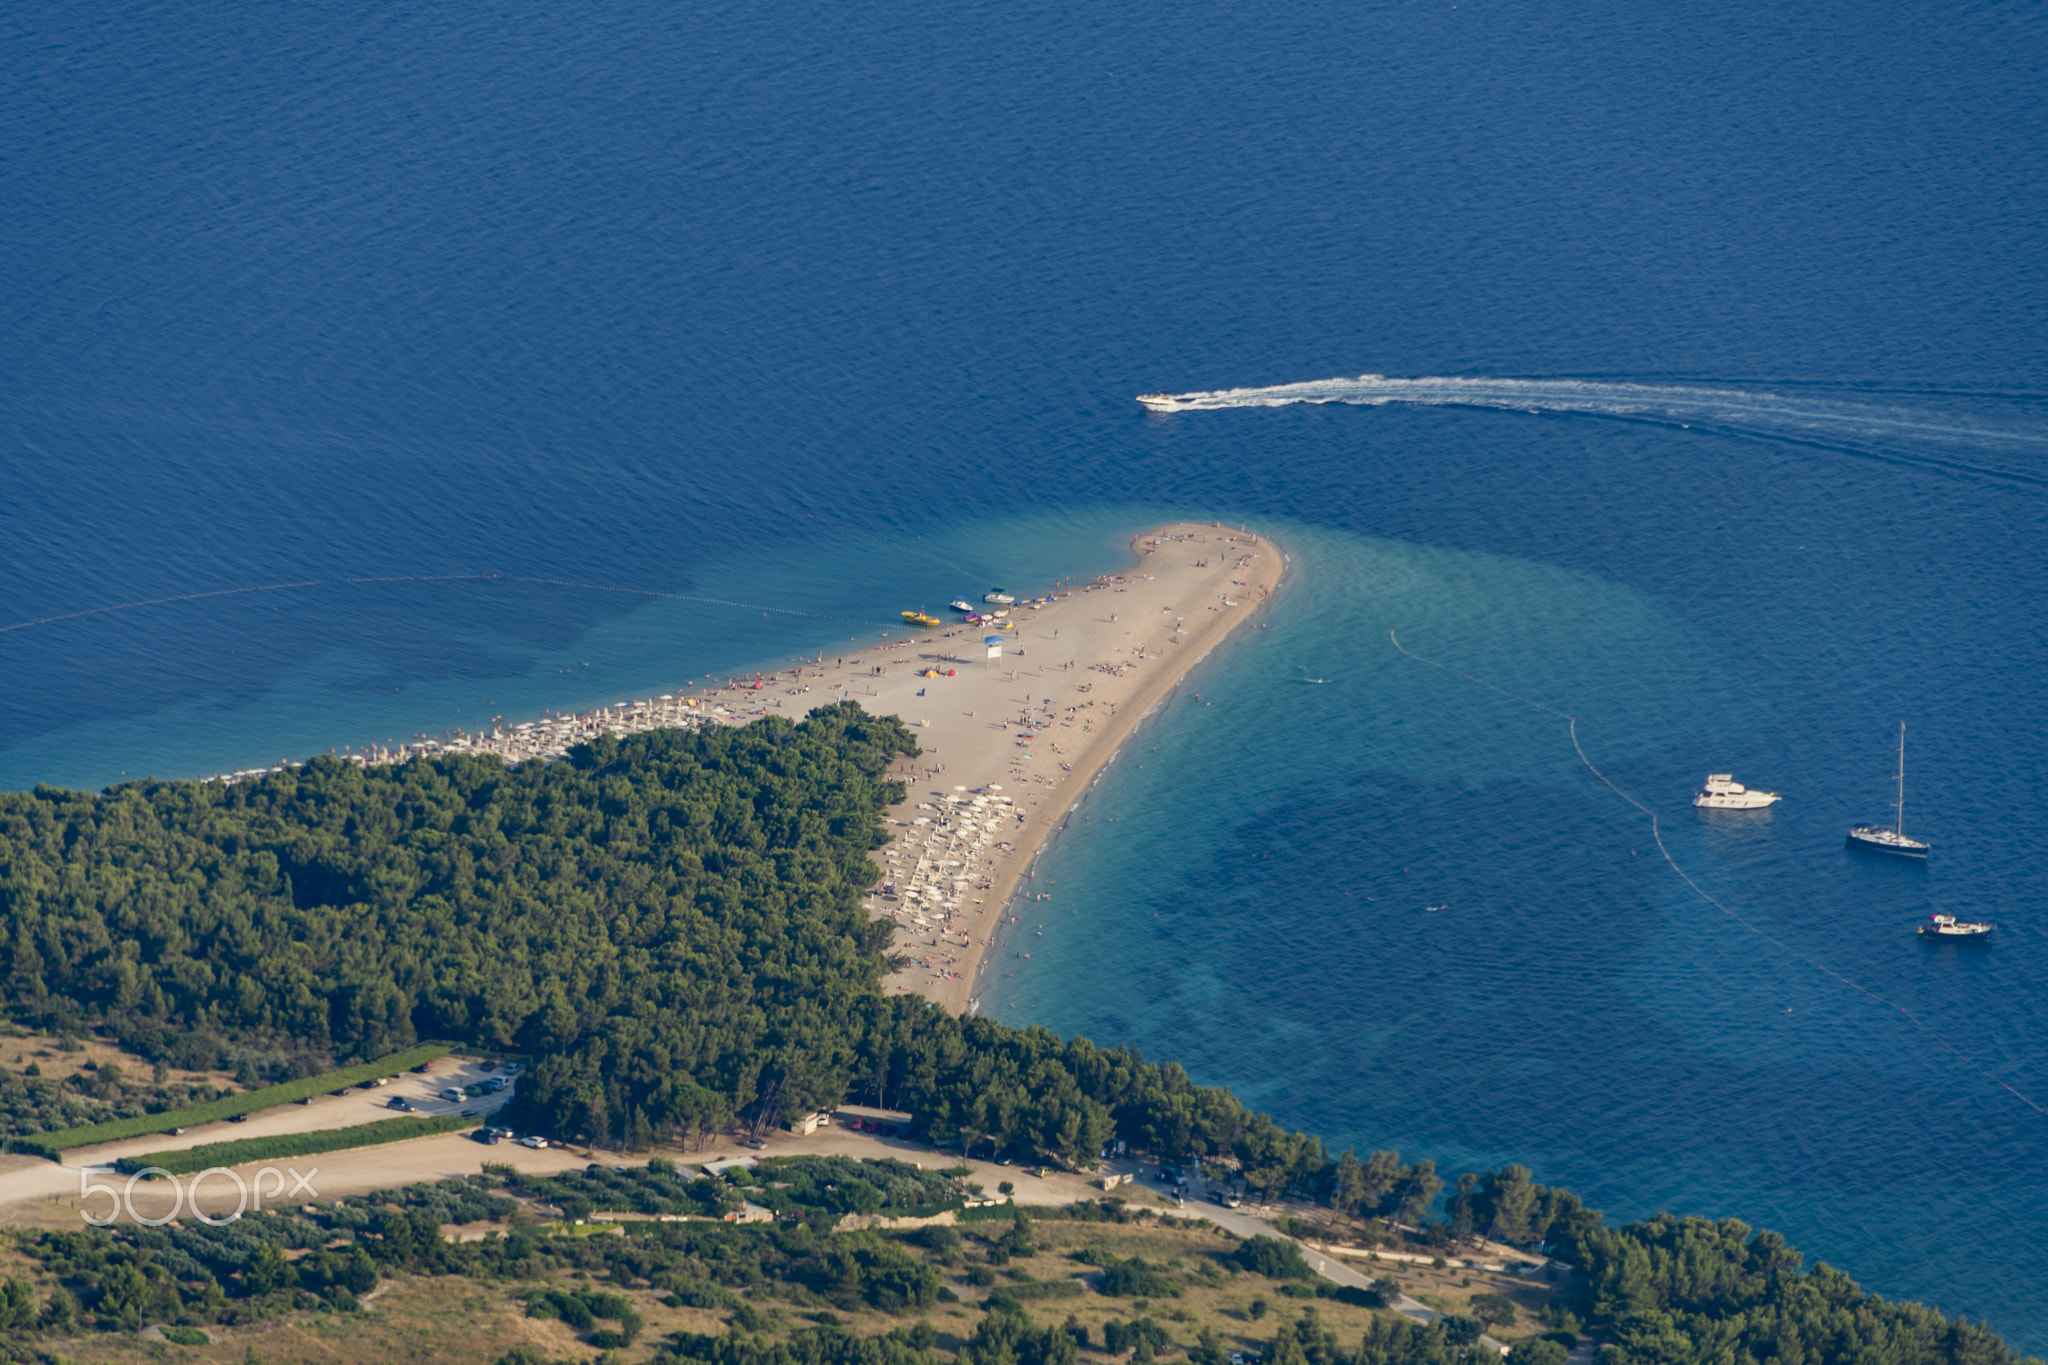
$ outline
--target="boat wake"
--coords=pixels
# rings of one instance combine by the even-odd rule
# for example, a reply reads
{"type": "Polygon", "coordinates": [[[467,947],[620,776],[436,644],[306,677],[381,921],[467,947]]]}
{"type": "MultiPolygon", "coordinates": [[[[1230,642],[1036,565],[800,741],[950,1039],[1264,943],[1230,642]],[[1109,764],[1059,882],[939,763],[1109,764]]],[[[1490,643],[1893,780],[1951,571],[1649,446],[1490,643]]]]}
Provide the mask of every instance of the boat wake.
{"type": "MultiPolygon", "coordinates": [[[[1923,400],[1911,405],[1808,393],[1783,393],[1751,388],[1581,380],[1474,377],[1394,378],[1371,374],[1269,386],[1143,395],[1140,400],[1150,411],[1169,413],[1320,404],[1470,407],[1532,414],[1569,414],[1645,422],[1724,435],[1810,445],[1853,455],[2048,488],[2048,424],[2028,410],[2009,423],[1993,425],[1970,411],[1944,411],[1923,400]]],[[[1963,402],[2012,404],[2004,395],[1987,395],[1963,402]]],[[[1916,401],[1948,395],[1915,395],[1916,401]]]]}

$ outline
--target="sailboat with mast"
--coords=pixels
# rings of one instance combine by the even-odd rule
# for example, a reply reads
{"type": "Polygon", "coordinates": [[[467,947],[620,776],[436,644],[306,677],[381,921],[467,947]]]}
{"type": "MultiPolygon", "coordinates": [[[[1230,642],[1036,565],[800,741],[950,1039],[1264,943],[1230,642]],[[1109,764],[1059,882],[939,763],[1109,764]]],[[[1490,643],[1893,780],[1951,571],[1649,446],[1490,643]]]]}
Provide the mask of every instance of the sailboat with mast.
{"type": "Polygon", "coordinates": [[[1859,825],[1848,831],[1847,840],[1850,846],[1891,855],[1923,860],[1929,856],[1930,844],[1907,836],[1903,829],[1903,782],[1905,725],[1901,722],[1899,738],[1895,819],[1893,826],[1859,825]]]}

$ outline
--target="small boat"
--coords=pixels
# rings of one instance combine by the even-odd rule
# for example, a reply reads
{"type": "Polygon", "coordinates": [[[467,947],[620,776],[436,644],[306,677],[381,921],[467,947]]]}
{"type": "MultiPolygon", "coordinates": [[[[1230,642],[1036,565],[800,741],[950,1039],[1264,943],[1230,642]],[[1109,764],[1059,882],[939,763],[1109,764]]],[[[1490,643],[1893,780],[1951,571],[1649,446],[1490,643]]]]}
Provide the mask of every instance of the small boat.
{"type": "Polygon", "coordinates": [[[1006,607],[1014,605],[1016,598],[998,586],[990,590],[984,597],[983,602],[1006,607]]]}
{"type": "Polygon", "coordinates": [[[1850,846],[1890,855],[1922,860],[1928,857],[1931,845],[1926,842],[1910,838],[1903,833],[1903,762],[1905,727],[1902,721],[1900,728],[1894,826],[1861,825],[1854,827],[1848,832],[1847,841],[1850,846]]]}
{"type": "Polygon", "coordinates": [[[1702,788],[1697,794],[1693,804],[1698,808],[1719,809],[1755,809],[1765,807],[1781,799],[1777,793],[1750,789],[1735,781],[1731,773],[1709,773],[1702,788]]]}
{"type": "Polygon", "coordinates": [[[963,598],[955,599],[948,604],[951,609],[970,614],[974,613],[977,609],[963,598]]]}
{"type": "Polygon", "coordinates": [[[1178,406],[1177,400],[1171,395],[1163,393],[1138,394],[1135,400],[1149,409],[1157,411],[1172,410],[1178,406]]]}
{"type": "Polygon", "coordinates": [[[1995,926],[1989,923],[1960,921],[1952,915],[1935,914],[1930,917],[1932,923],[1919,927],[1918,934],[1925,936],[1947,938],[1977,938],[1987,936],[1993,932],[1995,926]]]}
{"type": "Polygon", "coordinates": [[[921,609],[916,611],[905,610],[901,614],[903,620],[911,625],[923,628],[933,628],[942,625],[941,620],[924,613],[921,609]]]}

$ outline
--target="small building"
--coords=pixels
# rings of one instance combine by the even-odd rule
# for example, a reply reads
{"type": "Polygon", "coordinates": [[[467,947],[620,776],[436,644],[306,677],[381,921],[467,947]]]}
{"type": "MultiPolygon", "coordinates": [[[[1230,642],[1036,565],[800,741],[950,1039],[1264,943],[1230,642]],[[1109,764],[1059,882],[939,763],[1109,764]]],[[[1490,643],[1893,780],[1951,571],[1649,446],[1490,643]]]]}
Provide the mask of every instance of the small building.
{"type": "Polygon", "coordinates": [[[835,1110],[833,1115],[842,1120],[859,1119],[869,1123],[880,1123],[905,1128],[914,1123],[914,1115],[904,1111],[849,1104],[841,1104],[835,1110]]]}
{"type": "Polygon", "coordinates": [[[794,1118],[788,1122],[787,1127],[794,1135],[807,1136],[828,1125],[831,1115],[824,1111],[817,1111],[794,1118]]]}

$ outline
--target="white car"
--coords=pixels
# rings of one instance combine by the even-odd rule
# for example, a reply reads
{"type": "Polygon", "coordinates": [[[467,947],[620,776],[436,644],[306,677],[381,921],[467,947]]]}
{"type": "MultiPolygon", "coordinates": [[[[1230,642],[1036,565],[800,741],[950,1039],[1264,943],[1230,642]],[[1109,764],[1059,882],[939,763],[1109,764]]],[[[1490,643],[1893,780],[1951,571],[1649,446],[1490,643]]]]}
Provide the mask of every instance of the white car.
{"type": "Polygon", "coordinates": [[[518,1145],[534,1150],[545,1149],[548,1145],[547,1139],[530,1135],[518,1140],[518,1145]]]}

